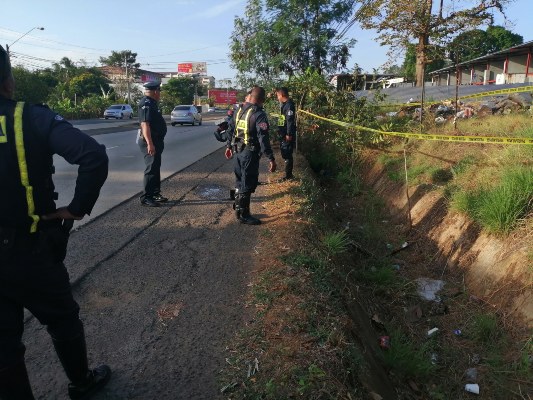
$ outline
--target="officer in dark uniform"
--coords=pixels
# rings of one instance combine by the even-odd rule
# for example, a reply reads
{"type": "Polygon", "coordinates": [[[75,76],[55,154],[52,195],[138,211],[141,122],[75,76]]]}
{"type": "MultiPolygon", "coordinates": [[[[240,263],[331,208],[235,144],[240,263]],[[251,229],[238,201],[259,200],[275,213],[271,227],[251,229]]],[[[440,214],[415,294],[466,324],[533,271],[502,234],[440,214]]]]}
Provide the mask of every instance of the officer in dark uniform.
{"type": "Polygon", "coordinates": [[[167,125],[158,107],[157,103],[160,99],[160,82],[148,82],[143,85],[145,89],[145,96],[140,99],[138,110],[140,127],[140,135],[139,146],[144,157],[145,166],[144,177],[144,191],[140,198],[142,206],[157,207],[168,199],[161,194],[160,184],[161,184],[160,170],[161,164],[161,156],[164,149],[164,140],[167,130],[167,125]]]}
{"type": "Polygon", "coordinates": [[[0,185],[2,192],[0,199],[0,400],[34,400],[26,369],[24,359],[25,347],[21,341],[24,327],[23,308],[27,309],[47,328],[58,356],[69,380],[68,392],[71,399],[85,398],[106,384],[112,373],[106,364],[89,370],[83,325],[79,318],[79,307],[72,296],[68,273],[63,263],[70,229],[74,220],[79,220],[91,212],[108,172],[108,159],[104,147],[83,133],[45,106],[31,105],[13,101],[15,84],[8,56],[0,45],[0,185]],[[68,206],[56,208],[57,197],[52,179],[54,171],[53,154],[58,154],[70,163],[79,165],[74,197],[68,206]]]}
{"type": "Polygon", "coordinates": [[[289,93],[287,87],[281,87],[276,89],[277,98],[280,103],[280,116],[278,126],[278,132],[280,144],[281,155],[285,162],[285,176],[280,180],[283,181],[293,179],[293,153],[296,137],[296,112],[294,103],[289,97],[289,93]]]}
{"type": "Polygon", "coordinates": [[[265,100],[265,90],[261,87],[254,87],[249,96],[249,102],[245,102],[235,114],[229,127],[227,147],[225,155],[229,159],[236,153],[234,168],[236,180],[235,186],[238,191],[235,195],[235,205],[236,217],[244,224],[256,225],[260,224],[260,220],[250,215],[250,205],[251,195],[257,188],[259,172],[259,162],[262,152],[270,159],[269,171],[274,172],[276,168],[274,155],[270,146],[268,117],[262,107],[265,100]]]}

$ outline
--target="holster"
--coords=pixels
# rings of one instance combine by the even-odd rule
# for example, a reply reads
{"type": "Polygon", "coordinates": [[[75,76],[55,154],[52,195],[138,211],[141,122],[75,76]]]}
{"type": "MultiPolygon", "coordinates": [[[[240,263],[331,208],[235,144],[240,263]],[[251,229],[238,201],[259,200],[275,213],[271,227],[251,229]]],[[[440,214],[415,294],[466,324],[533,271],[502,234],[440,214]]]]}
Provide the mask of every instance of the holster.
{"type": "Polygon", "coordinates": [[[243,142],[245,141],[239,140],[241,141],[234,142],[233,146],[234,152],[239,153],[243,151],[246,147],[246,144],[243,142]]]}

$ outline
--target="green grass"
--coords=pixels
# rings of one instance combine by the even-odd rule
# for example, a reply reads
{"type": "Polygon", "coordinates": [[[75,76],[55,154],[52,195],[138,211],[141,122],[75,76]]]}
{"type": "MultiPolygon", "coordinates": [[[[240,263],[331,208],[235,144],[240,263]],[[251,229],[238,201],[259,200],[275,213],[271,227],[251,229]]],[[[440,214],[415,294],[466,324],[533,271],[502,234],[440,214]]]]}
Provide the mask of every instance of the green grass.
{"type": "Polygon", "coordinates": [[[328,263],[323,258],[317,258],[301,253],[293,253],[280,257],[280,260],[287,265],[297,268],[306,269],[311,272],[312,281],[316,288],[322,292],[330,294],[336,290],[332,285],[331,278],[332,270],[328,267],[328,263]]]}
{"type": "Polygon", "coordinates": [[[260,277],[258,284],[254,285],[252,289],[252,293],[256,302],[264,305],[268,307],[271,305],[273,300],[280,295],[280,293],[271,289],[273,278],[274,280],[274,273],[268,271],[260,277]]]}
{"type": "Polygon", "coordinates": [[[337,182],[341,185],[343,191],[349,195],[354,196],[360,194],[362,190],[362,182],[360,177],[354,174],[349,170],[342,170],[337,174],[336,178],[337,182]]]}
{"type": "Polygon", "coordinates": [[[401,375],[414,378],[424,378],[429,376],[435,371],[435,365],[432,364],[430,353],[431,342],[428,341],[420,346],[415,345],[405,334],[398,330],[391,330],[391,348],[383,352],[383,354],[386,365],[393,369],[401,375]]]}
{"type": "Polygon", "coordinates": [[[332,232],[325,235],[322,239],[322,243],[328,256],[336,256],[341,254],[347,251],[351,243],[351,241],[345,229],[341,231],[332,232]]]}
{"type": "Polygon", "coordinates": [[[321,385],[321,382],[328,376],[321,368],[314,364],[311,364],[306,370],[300,371],[295,374],[298,380],[298,391],[301,396],[310,395],[318,390],[321,385]]]}
{"type": "Polygon", "coordinates": [[[398,280],[397,274],[393,267],[389,265],[380,265],[379,263],[375,263],[371,267],[364,270],[358,274],[358,277],[361,281],[379,286],[387,286],[396,284],[398,280]]]}
{"type": "Polygon", "coordinates": [[[453,174],[451,170],[449,169],[438,168],[433,170],[432,170],[430,174],[431,176],[431,182],[436,184],[441,183],[445,183],[451,181],[453,178],[453,174]]]}
{"type": "Polygon", "coordinates": [[[472,329],[472,335],[474,338],[476,340],[483,343],[493,343],[499,338],[501,334],[497,319],[495,315],[489,314],[477,314],[474,318],[471,329],[472,329]]]}
{"type": "Polygon", "coordinates": [[[533,206],[532,202],[533,198],[533,170],[514,169],[506,172],[502,178],[501,184],[497,187],[484,193],[477,200],[477,204],[476,216],[482,225],[490,232],[507,234],[512,230],[520,218],[526,215],[533,206]]]}
{"type": "Polygon", "coordinates": [[[313,214],[314,209],[319,202],[321,196],[322,190],[319,184],[314,180],[305,178],[301,180],[300,185],[294,187],[291,191],[298,197],[303,200],[299,203],[299,212],[303,214],[308,216],[313,214]]]}
{"type": "Polygon", "coordinates": [[[391,181],[396,182],[400,182],[405,179],[405,175],[403,169],[403,160],[397,156],[392,156],[388,154],[383,154],[378,157],[378,161],[383,165],[386,171],[388,177],[391,181]]]}
{"type": "Polygon", "coordinates": [[[452,174],[456,177],[463,173],[469,168],[473,165],[475,165],[476,161],[475,157],[472,155],[468,155],[455,164],[451,169],[452,174]]]}
{"type": "Polygon", "coordinates": [[[496,186],[489,188],[482,188],[472,192],[456,191],[452,196],[452,207],[459,211],[465,212],[489,232],[497,234],[508,234],[516,225],[520,219],[526,215],[533,207],[533,171],[528,169],[515,167],[516,168],[509,168],[503,172],[500,182],[496,186]]]}

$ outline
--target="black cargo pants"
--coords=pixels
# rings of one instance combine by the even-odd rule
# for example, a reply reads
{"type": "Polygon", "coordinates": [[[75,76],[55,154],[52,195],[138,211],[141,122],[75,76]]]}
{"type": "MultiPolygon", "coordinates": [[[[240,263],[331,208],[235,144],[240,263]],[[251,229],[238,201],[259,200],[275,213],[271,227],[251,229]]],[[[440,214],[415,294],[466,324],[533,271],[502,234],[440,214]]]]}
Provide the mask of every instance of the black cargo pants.
{"type": "Polygon", "coordinates": [[[237,153],[234,162],[235,186],[239,191],[239,193],[253,193],[258,185],[259,167],[260,155],[258,151],[252,151],[248,145],[243,150],[237,153]]]}
{"type": "Polygon", "coordinates": [[[143,183],[144,185],[144,191],[141,196],[141,200],[147,197],[150,198],[159,194],[160,194],[161,178],[160,172],[161,164],[161,156],[164,149],[164,139],[153,136],[153,141],[155,149],[155,155],[153,156],[148,154],[146,141],[142,140],[139,144],[140,149],[143,154],[145,166],[143,183]]]}
{"type": "Polygon", "coordinates": [[[83,332],[83,326],[79,318],[79,307],[72,296],[68,273],[62,261],[68,236],[60,237],[64,233],[54,229],[36,234],[21,234],[0,228],[0,370],[20,362],[24,355],[25,348],[21,340],[24,328],[24,308],[28,309],[47,329],[54,340],[69,340],[83,332]]]}

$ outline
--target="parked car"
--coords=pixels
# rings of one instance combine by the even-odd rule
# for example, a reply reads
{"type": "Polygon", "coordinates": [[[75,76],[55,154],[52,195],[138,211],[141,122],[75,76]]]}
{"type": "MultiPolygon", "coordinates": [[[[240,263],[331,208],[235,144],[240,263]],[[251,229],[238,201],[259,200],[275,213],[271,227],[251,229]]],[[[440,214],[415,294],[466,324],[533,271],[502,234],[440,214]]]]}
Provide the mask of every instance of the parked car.
{"type": "Polygon", "coordinates": [[[193,126],[197,123],[202,126],[202,116],[194,105],[177,105],[171,113],[171,125],[174,126],[177,124],[183,125],[184,124],[190,124],[193,126]]]}
{"type": "Polygon", "coordinates": [[[119,104],[115,105],[110,105],[104,112],[104,117],[106,120],[109,118],[121,119],[126,118],[132,119],[133,115],[133,110],[131,106],[127,104],[119,104]]]}
{"type": "Polygon", "coordinates": [[[209,107],[207,111],[209,113],[215,112],[216,110],[216,108],[214,107],[209,107]]]}

